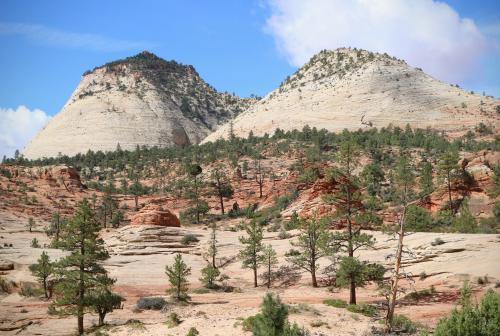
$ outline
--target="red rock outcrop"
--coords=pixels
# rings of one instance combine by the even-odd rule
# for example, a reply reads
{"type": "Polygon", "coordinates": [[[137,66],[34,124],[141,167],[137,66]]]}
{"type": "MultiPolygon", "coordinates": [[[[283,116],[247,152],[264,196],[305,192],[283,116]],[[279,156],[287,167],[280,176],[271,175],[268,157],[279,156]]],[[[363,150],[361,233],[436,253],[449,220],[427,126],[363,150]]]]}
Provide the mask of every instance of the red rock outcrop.
{"type": "Polygon", "coordinates": [[[168,210],[163,208],[162,206],[156,203],[149,203],[144,207],[136,214],[131,218],[131,225],[151,225],[169,227],[180,227],[180,222],[177,216],[168,210]]]}

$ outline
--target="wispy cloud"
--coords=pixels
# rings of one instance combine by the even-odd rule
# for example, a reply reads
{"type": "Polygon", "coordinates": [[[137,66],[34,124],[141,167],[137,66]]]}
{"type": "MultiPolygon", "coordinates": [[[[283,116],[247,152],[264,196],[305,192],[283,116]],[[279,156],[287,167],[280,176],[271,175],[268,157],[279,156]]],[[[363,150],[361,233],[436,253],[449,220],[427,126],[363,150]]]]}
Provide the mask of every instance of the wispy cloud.
{"type": "MultiPolygon", "coordinates": [[[[451,82],[456,82],[475,76],[481,59],[490,52],[494,44],[478,27],[473,20],[461,16],[453,8],[442,2],[430,0],[314,0],[307,1],[296,0],[269,0],[271,15],[267,22],[267,29],[274,37],[278,47],[286,56],[293,65],[299,66],[306,62],[312,55],[323,49],[332,49],[351,46],[381,52],[385,52],[408,61],[411,65],[420,67],[437,78],[451,82]]],[[[498,33],[498,26],[491,25],[488,32],[492,35],[498,33]]]]}
{"type": "Polygon", "coordinates": [[[0,108],[0,158],[4,155],[12,158],[16,149],[22,150],[41,128],[46,125],[50,118],[45,112],[39,109],[31,110],[25,106],[21,105],[17,109],[7,108],[0,108]]]}
{"type": "Polygon", "coordinates": [[[95,34],[68,32],[36,24],[32,24],[5,22],[0,22],[0,35],[17,35],[27,39],[33,43],[53,46],[73,48],[104,52],[116,52],[129,50],[150,48],[154,46],[152,43],[144,41],[134,41],[115,39],[95,34]]]}

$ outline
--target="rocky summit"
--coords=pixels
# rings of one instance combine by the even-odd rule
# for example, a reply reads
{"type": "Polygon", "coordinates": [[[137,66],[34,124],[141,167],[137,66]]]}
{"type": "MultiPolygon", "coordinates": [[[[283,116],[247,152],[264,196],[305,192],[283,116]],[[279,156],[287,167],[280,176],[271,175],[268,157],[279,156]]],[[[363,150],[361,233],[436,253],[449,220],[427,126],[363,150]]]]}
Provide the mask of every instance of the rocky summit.
{"type": "Polygon", "coordinates": [[[168,146],[194,144],[199,142],[223,123],[228,121],[247,108],[256,100],[243,99],[227,93],[220,93],[200,78],[193,66],[183,65],[173,61],[166,61],[149,52],[145,51],[137,55],[121,60],[111,62],[84,73],[80,83],[63,108],[27,146],[22,153],[28,158],[52,157],[60,154],[73,155],[91,150],[111,151],[116,149],[119,144],[122,149],[133,149],[137,146],[168,146]]]}
{"type": "Polygon", "coordinates": [[[462,135],[482,122],[495,128],[499,127],[499,100],[492,97],[464,91],[457,86],[439,81],[426,74],[420,69],[409,66],[406,62],[387,55],[358,49],[342,48],[333,51],[323,51],[312,57],[310,61],[281,83],[279,87],[239,116],[231,123],[225,125],[207,137],[204,141],[213,141],[219,138],[228,138],[231,128],[235,135],[246,137],[251,130],[254,135],[272,134],[278,128],[285,130],[302,129],[305,125],[336,132],[346,129],[353,130],[374,127],[386,127],[390,124],[402,127],[409,123],[413,128],[431,128],[446,131],[448,135],[462,135]]]}

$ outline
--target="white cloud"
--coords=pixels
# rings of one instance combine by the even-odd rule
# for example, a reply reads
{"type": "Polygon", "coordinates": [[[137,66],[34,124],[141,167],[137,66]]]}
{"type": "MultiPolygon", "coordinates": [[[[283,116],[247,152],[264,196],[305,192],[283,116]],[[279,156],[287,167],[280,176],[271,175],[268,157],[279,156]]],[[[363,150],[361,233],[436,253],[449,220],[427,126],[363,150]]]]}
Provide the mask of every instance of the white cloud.
{"type": "Polygon", "coordinates": [[[7,22],[0,22],[0,34],[9,35],[17,35],[22,36],[34,43],[46,45],[67,47],[83,49],[95,51],[112,52],[124,51],[138,49],[150,48],[154,46],[148,42],[140,41],[131,41],[114,39],[94,34],[68,32],[50,28],[42,25],[34,24],[15,23],[7,22]]]}
{"type": "Polygon", "coordinates": [[[294,66],[301,66],[313,55],[323,49],[334,49],[340,47],[356,47],[389,54],[405,60],[412,66],[419,67],[439,79],[454,83],[465,79],[474,74],[482,55],[487,51],[489,43],[471,19],[463,18],[452,8],[446,4],[431,0],[270,0],[271,15],[267,22],[266,28],[274,37],[278,47],[294,66]]]}
{"type": "Polygon", "coordinates": [[[31,110],[25,106],[21,105],[17,109],[7,108],[0,108],[0,157],[6,156],[12,158],[16,149],[22,150],[25,146],[48,121],[51,118],[45,112],[39,109],[31,110]]]}

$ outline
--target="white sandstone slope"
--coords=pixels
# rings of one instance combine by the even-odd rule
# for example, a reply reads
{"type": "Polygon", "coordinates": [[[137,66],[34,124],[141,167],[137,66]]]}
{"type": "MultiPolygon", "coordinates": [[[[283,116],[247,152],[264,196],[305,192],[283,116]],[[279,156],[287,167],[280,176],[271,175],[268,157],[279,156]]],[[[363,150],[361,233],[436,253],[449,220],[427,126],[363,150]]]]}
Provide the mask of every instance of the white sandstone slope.
{"type": "Polygon", "coordinates": [[[174,61],[167,62],[148,52],[143,52],[135,56],[106,64],[84,74],[79,85],[63,108],[27,146],[22,153],[29,159],[56,156],[60,154],[71,155],[99,150],[106,151],[114,150],[119,143],[122,149],[133,149],[137,146],[169,146],[200,142],[203,138],[223,123],[250,106],[256,100],[250,99],[242,99],[226,93],[219,93],[201,79],[193,67],[179,64],[174,61]]]}
{"type": "MultiPolygon", "coordinates": [[[[233,133],[238,136],[245,137],[252,131],[254,135],[272,134],[278,128],[285,130],[301,129],[306,125],[320,129],[324,128],[330,131],[355,130],[372,126],[379,128],[391,125],[403,127],[408,123],[414,128],[423,128],[430,127],[458,134],[470,129],[482,122],[493,127],[498,132],[500,114],[496,111],[500,101],[492,97],[482,96],[466,92],[455,86],[441,82],[425,74],[422,70],[411,67],[402,61],[383,54],[348,48],[343,48],[333,51],[323,51],[311,58],[309,62],[288,78],[275,90],[232,121],[233,133]]],[[[214,141],[228,136],[231,126],[228,122],[206,138],[203,142],[214,141]]]]}

